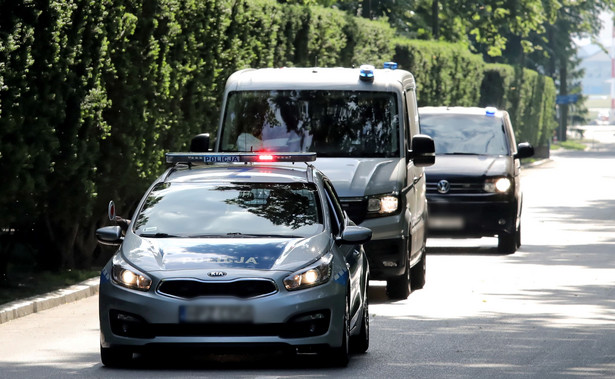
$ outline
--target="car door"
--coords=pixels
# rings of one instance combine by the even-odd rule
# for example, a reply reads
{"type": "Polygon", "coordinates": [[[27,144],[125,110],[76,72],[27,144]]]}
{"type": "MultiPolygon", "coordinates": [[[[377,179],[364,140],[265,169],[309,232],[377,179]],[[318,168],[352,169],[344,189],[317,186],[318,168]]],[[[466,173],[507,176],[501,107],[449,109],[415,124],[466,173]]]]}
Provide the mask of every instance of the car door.
{"type": "MultiPolygon", "coordinates": [[[[336,243],[336,248],[341,251],[346,262],[349,273],[351,314],[354,315],[359,308],[361,303],[360,295],[361,281],[363,269],[363,260],[361,254],[360,246],[336,243]]],[[[339,236],[345,225],[351,222],[345,213],[342,209],[341,204],[333,186],[329,180],[325,178],[324,186],[331,217],[332,228],[335,235],[339,236]]]]}
{"type": "MultiPolygon", "coordinates": [[[[425,236],[425,221],[424,217],[426,210],[426,204],[425,195],[426,189],[424,168],[415,166],[411,160],[407,166],[407,186],[410,187],[407,196],[408,206],[411,213],[410,237],[411,239],[411,259],[415,259],[421,253],[425,236]]],[[[413,87],[406,88],[404,97],[405,101],[406,117],[405,116],[406,125],[405,129],[407,144],[407,150],[410,149],[412,137],[419,134],[419,119],[415,93],[413,87]]]]}

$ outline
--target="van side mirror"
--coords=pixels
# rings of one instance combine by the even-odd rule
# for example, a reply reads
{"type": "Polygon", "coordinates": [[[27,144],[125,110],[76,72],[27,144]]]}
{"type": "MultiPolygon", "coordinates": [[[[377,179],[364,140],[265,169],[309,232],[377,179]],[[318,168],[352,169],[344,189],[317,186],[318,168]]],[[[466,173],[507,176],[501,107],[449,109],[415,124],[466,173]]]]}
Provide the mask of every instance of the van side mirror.
{"type": "Polygon", "coordinates": [[[190,147],[190,151],[193,152],[208,152],[209,150],[210,141],[210,137],[209,133],[202,133],[192,138],[190,147]]]}
{"type": "Polygon", "coordinates": [[[435,162],[435,145],[433,139],[427,135],[417,134],[412,138],[411,145],[411,150],[407,151],[406,160],[408,164],[411,159],[414,165],[418,167],[425,167],[433,165],[435,162]]]}
{"type": "Polygon", "coordinates": [[[534,149],[532,145],[528,142],[522,142],[524,143],[519,143],[517,148],[518,150],[514,157],[516,159],[528,158],[534,155],[534,149]]]}

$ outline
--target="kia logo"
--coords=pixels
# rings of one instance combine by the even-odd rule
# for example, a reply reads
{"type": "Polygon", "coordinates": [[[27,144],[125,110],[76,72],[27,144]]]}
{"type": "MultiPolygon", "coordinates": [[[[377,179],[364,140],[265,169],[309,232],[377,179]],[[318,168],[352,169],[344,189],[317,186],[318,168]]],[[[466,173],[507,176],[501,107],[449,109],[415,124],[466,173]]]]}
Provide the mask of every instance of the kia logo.
{"type": "Polygon", "coordinates": [[[226,272],[218,271],[212,271],[214,272],[209,272],[207,275],[211,277],[221,277],[226,276],[226,272]]]}
{"type": "Polygon", "coordinates": [[[448,193],[450,189],[450,183],[446,180],[440,180],[437,184],[437,189],[439,193],[448,193]]]}

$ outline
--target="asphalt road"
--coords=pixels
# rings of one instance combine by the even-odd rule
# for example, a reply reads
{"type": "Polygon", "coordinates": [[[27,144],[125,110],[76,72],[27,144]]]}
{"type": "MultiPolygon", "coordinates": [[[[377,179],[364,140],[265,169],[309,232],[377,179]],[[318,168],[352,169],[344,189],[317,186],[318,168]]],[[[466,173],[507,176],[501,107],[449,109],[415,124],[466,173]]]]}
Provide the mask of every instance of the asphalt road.
{"type": "Polygon", "coordinates": [[[385,295],[382,281],[370,284],[371,345],[367,354],[354,356],[346,369],[325,367],[311,356],[293,360],[279,355],[221,355],[156,357],[152,359],[138,359],[134,368],[125,370],[107,369],[99,363],[98,348],[97,295],[0,324],[0,378],[100,378],[159,378],[225,377],[246,378],[322,377],[387,378],[562,378],[615,377],[615,143],[614,128],[602,127],[586,131],[585,137],[601,139],[587,152],[562,151],[554,153],[551,161],[522,171],[525,199],[523,221],[523,245],[517,253],[510,255],[497,254],[496,239],[464,240],[429,240],[427,285],[404,301],[390,302],[385,295]]]}

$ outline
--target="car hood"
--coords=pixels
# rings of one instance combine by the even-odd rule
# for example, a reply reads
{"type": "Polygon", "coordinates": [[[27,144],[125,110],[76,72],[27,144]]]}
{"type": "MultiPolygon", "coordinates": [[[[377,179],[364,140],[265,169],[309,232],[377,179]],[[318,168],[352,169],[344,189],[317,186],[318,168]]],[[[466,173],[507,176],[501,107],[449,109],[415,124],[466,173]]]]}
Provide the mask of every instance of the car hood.
{"type": "Polygon", "coordinates": [[[511,172],[512,159],[507,156],[466,155],[438,155],[435,164],[425,169],[428,180],[455,177],[472,177],[491,176],[506,175],[507,172],[511,172]]]}
{"type": "Polygon", "coordinates": [[[308,238],[142,238],[130,232],[126,237],[121,249],[125,259],[138,268],[146,272],[186,270],[245,269],[270,270],[282,270],[293,271],[316,259],[329,250],[331,242],[330,235],[324,232],[308,238]]]}
{"type": "Polygon", "coordinates": [[[360,197],[368,195],[387,193],[395,191],[401,191],[404,185],[403,179],[406,168],[405,159],[399,158],[317,158],[314,165],[326,175],[332,182],[336,191],[340,197],[360,197]]]}

